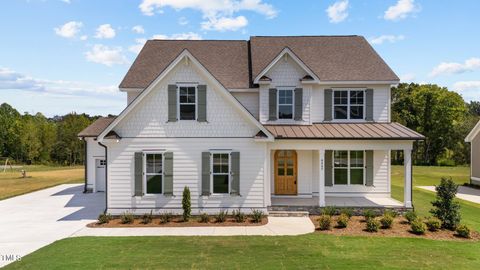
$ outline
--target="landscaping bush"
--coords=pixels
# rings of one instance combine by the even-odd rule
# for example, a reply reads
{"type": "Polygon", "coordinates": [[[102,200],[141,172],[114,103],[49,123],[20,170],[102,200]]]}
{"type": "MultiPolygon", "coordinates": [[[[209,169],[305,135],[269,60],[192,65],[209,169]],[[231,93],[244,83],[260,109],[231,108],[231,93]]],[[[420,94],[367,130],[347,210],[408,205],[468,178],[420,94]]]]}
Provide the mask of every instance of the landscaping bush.
{"type": "Polygon", "coordinates": [[[107,214],[103,213],[98,216],[98,224],[104,224],[108,223],[112,220],[112,216],[109,214],[107,214]]]}
{"type": "Polygon", "coordinates": [[[382,226],[383,229],[388,229],[392,228],[393,223],[394,219],[394,217],[389,213],[384,213],[380,220],[380,222],[382,226]]]}
{"type": "Polygon", "coordinates": [[[426,219],[425,223],[429,231],[433,231],[431,232],[438,231],[441,227],[441,222],[438,218],[434,217],[430,217],[426,219]]]}
{"type": "Polygon", "coordinates": [[[335,215],[337,211],[335,207],[329,206],[322,208],[322,214],[325,215],[331,216],[335,215]]]}
{"type": "Polygon", "coordinates": [[[337,227],[340,228],[346,228],[348,225],[349,220],[349,216],[347,214],[343,213],[337,218],[337,227]]]}
{"type": "Polygon", "coordinates": [[[252,217],[252,222],[256,223],[260,223],[262,220],[264,216],[263,212],[260,210],[252,210],[251,219],[252,217]]]}
{"type": "Polygon", "coordinates": [[[452,230],[456,228],[460,221],[460,204],[455,200],[455,196],[459,185],[455,184],[451,178],[443,178],[442,176],[441,183],[435,187],[436,193],[436,199],[432,203],[434,208],[429,211],[433,216],[437,217],[442,223],[443,228],[452,230]]]}
{"type": "Polygon", "coordinates": [[[160,223],[165,224],[169,222],[170,222],[173,217],[173,214],[169,212],[165,212],[161,214],[160,215],[160,223]]]}
{"type": "Polygon", "coordinates": [[[340,214],[344,214],[345,215],[350,219],[353,215],[353,209],[349,208],[342,208],[340,212],[340,214]]]}
{"type": "Polygon", "coordinates": [[[186,222],[188,221],[191,216],[191,199],[189,187],[185,186],[183,192],[182,199],[183,217],[183,221],[186,222]]]}
{"type": "Polygon", "coordinates": [[[148,224],[152,222],[153,218],[152,211],[149,212],[151,213],[144,213],[141,218],[142,219],[141,223],[144,224],[148,224]]]}
{"type": "Polygon", "coordinates": [[[410,224],[415,220],[418,218],[416,212],[412,211],[407,211],[404,215],[404,216],[410,224]]]}
{"type": "Polygon", "coordinates": [[[461,224],[463,225],[458,225],[456,228],[456,232],[458,236],[465,238],[470,238],[470,229],[467,225],[461,224]]]}
{"type": "Polygon", "coordinates": [[[228,211],[221,210],[216,216],[215,214],[215,221],[218,223],[222,223],[226,221],[228,213],[228,211]]]}
{"type": "Polygon", "coordinates": [[[199,217],[199,222],[202,223],[208,223],[210,220],[210,216],[206,213],[202,213],[199,217]]]}
{"type": "Polygon", "coordinates": [[[134,219],[134,215],[130,212],[126,211],[128,212],[124,212],[120,217],[122,225],[123,224],[129,224],[133,223],[134,219]]]}
{"type": "Polygon", "coordinates": [[[244,213],[239,209],[237,211],[233,210],[233,214],[234,218],[237,223],[242,223],[244,222],[246,218],[244,213]]]}
{"type": "Polygon", "coordinates": [[[394,218],[396,218],[398,215],[399,214],[395,211],[387,209],[387,210],[384,211],[384,215],[388,215],[394,218]]]}
{"type": "Polygon", "coordinates": [[[427,228],[427,227],[423,221],[419,218],[416,219],[410,222],[411,227],[411,231],[415,234],[420,234],[418,235],[424,234],[427,228]]]}
{"type": "Polygon", "coordinates": [[[374,212],[370,209],[367,209],[363,211],[363,215],[366,222],[367,221],[370,219],[374,218],[376,216],[374,212]]]}
{"type": "Polygon", "coordinates": [[[322,214],[318,219],[319,225],[319,229],[322,230],[330,230],[331,228],[331,217],[330,215],[322,214]]]}
{"type": "Polygon", "coordinates": [[[366,231],[369,232],[378,232],[378,231],[380,227],[380,222],[376,219],[372,217],[366,220],[366,231]]]}

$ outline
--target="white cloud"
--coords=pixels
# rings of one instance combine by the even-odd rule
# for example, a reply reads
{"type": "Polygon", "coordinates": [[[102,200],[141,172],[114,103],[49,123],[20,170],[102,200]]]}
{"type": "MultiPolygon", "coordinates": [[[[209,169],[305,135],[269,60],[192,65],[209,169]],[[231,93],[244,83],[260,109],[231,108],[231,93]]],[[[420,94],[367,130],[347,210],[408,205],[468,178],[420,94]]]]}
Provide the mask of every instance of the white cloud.
{"type": "Polygon", "coordinates": [[[468,101],[473,100],[480,101],[480,81],[460,81],[453,84],[453,90],[457,91],[458,92],[468,101]]]}
{"type": "Polygon", "coordinates": [[[380,35],[382,36],[375,37],[371,39],[370,38],[370,43],[373,44],[379,45],[385,43],[383,42],[387,42],[394,43],[405,39],[406,38],[402,35],[380,35]]]}
{"type": "Polygon", "coordinates": [[[419,6],[415,4],[415,0],[398,0],[398,1],[395,5],[391,6],[385,11],[384,15],[384,19],[387,20],[397,21],[398,20],[404,19],[410,15],[416,13],[420,11],[420,7],[419,6]]]}
{"type": "Polygon", "coordinates": [[[469,58],[471,59],[467,59],[464,63],[450,62],[443,62],[441,63],[432,70],[429,75],[432,77],[444,74],[457,74],[461,73],[470,72],[480,68],[480,58],[469,58]]]}
{"type": "Polygon", "coordinates": [[[239,16],[235,18],[220,17],[222,18],[213,18],[201,23],[202,29],[205,30],[213,30],[222,32],[227,31],[236,31],[244,27],[248,24],[248,20],[243,16],[239,16]]]}
{"type": "Polygon", "coordinates": [[[88,36],[86,35],[82,35],[80,38],[80,40],[84,41],[88,39],[88,36]]]}
{"type": "Polygon", "coordinates": [[[186,33],[180,33],[176,34],[168,35],[159,34],[152,36],[152,39],[161,39],[180,40],[201,40],[202,38],[199,34],[192,32],[188,32],[186,33]]]}
{"type": "Polygon", "coordinates": [[[102,39],[110,39],[115,37],[116,33],[114,29],[112,28],[110,24],[101,24],[96,30],[95,38],[102,39]]]}
{"type": "Polygon", "coordinates": [[[338,23],[344,21],[348,16],[348,12],[347,10],[349,6],[349,4],[348,0],[341,0],[343,1],[338,1],[331,5],[326,9],[326,11],[331,23],[338,23]]]}
{"type": "Polygon", "coordinates": [[[95,44],[89,52],[88,50],[85,54],[87,61],[102,64],[108,66],[112,66],[118,64],[124,64],[129,63],[127,59],[123,54],[122,48],[118,47],[110,47],[100,44],[95,44]]]}
{"type": "Polygon", "coordinates": [[[67,4],[71,4],[71,0],[60,0],[63,2],[67,4]]]}
{"type": "Polygon", "coordinates": [[[144,34],[145,32],[144,28],[142,27],[144,26],[139,25],[135,25],[137,26],[132,27],[132,31],[138,34],[144,34]]]}
{"type": "Polygon", "coordinates": [[[132,52],[133,53],[138,54],[140,52],[147,40],[144,38],[137,38],[139,39],[135,39],[136,44],[129,46],[128,50],[132,52]]]}
{"type": "Polygon", "coordinates": [[[178,20],[178,23],[181,25],[187,25],[189,22],[186,17],[182,17],[184,16],[180,17],[178,20]]]}
{"type": "Polygon", "coordinates": [[[400,76],[400,81],[406,83],[413,82],[416,78],[415,74],[411,73],[407,73],[400,76]]]}
{"type": "Polygon", "coordinates": [[[69,22],[68,22],[63,25],[54,28],[55,33],[60,36],[66,38],[75,38],[78,33],[79,33],[81,28],[82,28],[83,24],[82,22],[75,21],[71,21],[69,22]]]}

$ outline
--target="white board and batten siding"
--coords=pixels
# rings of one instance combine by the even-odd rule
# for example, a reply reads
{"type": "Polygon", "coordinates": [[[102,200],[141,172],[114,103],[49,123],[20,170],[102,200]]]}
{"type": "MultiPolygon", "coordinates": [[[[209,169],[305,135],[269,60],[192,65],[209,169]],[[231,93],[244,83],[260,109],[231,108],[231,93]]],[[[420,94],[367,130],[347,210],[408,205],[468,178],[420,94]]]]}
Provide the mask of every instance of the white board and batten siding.
{"type": "Polygon", "coordinates": [[[114,129],[122,138],[119,142],[109,141],[108,177],[108,211],[113,214],[118,214],[127,210],[139,213],[150,212],[181,212],[182,191],[186,185],[190,188],[191,194],[192,212],[217,212],[221,209],[242,207],[242,211],[249,212],[252,208],[265,210],[264,187],[265,144],[253,141],[253,136],[260,130],[226,99],[222,90],[212,87],[213,83],[204,78],[192,64],[180,63],[146,96],[140,102],[114,129]],[[201,153],[215,149],[226,149],[240,152],[240,196],[221,195],[201,196],[201,153]],[[134,153],[147,150],[165,150],[173,153],[173,196],[156,195],[134,196],[134,153]],[[193,82],[207,85],[207,123],[187,121],[168,122],[167,88],[169,84],[181,83],[193,82]]]}

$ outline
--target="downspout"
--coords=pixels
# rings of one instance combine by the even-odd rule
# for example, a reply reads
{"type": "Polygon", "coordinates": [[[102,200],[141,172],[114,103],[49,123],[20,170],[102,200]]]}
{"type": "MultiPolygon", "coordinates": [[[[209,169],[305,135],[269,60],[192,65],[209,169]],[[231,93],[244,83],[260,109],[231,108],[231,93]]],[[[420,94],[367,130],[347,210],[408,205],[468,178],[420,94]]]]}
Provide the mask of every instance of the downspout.
{"type": "Polygon", "coordinates": [[[88,161],[87,143],[87,142],[85,138],[86,137],[82,137],[82,139],[84,142],[84,192],[82,193],[87,193],[87,185],[88,167],[87,165],[88,161]]]}
{"type": "Polygon", "coordinates": [[[97,143],[105,149],[105,186],[105,208],[104,213],[107,213],[108,205],[108,151],[107,146],[103,144],[100,142],[97,143]]]}

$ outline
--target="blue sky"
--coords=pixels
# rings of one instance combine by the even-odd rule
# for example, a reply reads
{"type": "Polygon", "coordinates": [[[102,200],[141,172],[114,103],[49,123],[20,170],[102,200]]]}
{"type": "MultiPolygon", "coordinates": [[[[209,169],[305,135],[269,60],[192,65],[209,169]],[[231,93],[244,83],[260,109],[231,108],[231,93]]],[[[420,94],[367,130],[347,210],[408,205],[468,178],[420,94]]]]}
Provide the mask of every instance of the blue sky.
{"type": "Polygon", "coordinates": [[[41,112],[48,116],[76,111],[96,115],[117,114],[126,106],[126,94],[119,92],[117,87],[145,40],[153,38],[226,39],[246,39],[255,35],[364,35],[379,53],[404,82],[436,83],[461,93],[466,100],[480,100],[480,1],[474,0],[455,1],[439,0],[329,0],[299,1],[247,0],[131,0],[127,1],[109,0],[98,1],[76,0],[4,0],[0,5],[0,36],[0,103],[7,102],[22,112],[36,113],[41,112]]]}

